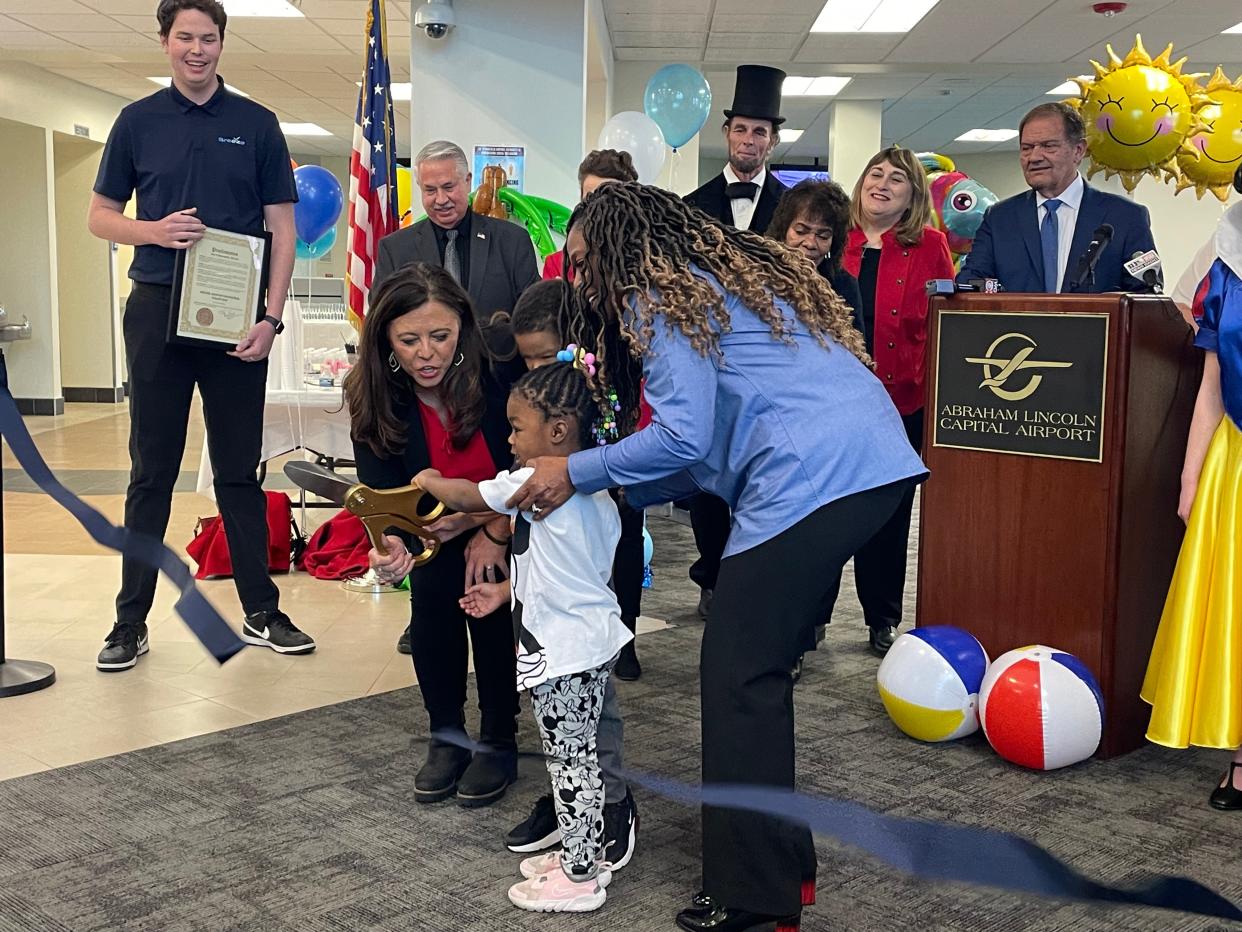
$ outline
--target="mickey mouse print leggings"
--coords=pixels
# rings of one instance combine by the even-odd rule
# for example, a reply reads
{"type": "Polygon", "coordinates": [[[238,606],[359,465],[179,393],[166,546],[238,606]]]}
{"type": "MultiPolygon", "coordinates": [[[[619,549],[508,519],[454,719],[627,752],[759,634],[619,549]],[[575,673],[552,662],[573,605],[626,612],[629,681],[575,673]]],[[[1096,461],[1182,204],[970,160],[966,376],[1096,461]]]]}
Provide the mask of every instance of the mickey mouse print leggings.
{"type": "Polygon", "coordinates": [[[562,868],[573,881],[586,881],[595,876],[603,846],[603,811],[605,796],[597,752],[597,735],[605,688],[613,665],[611,661],[605,665],[581,672],[552,678],[530,689],[533,709],[541,733],[557,818],[562,838],[562,868]]]}

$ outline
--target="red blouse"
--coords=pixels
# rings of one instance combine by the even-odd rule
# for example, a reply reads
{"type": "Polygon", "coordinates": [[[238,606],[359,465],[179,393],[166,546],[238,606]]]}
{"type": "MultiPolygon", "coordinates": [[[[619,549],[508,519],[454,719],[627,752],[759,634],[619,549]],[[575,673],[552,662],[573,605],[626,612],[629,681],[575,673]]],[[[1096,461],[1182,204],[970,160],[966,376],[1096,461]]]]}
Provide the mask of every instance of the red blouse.
{"type": "Polygon", "coordinates": [[[499,470],[493,461],[482,430],[476,430],[463,449],[455,449],[452,444],[450,432],[441,422],[435,410],[419,400],[419,412],[426,439],[431,468],[438,470],[444,477],[466,479],[476,483],[495,478],[499,470]]]}
{"type": "MultiPolygon", "coordinates": [[[[892,229],[883,234],[874,301],[873,355],[877,375],[884,384],[901,415],[911,414],[924,406],[928,299],[924,288],[930,279],[954,279],[955,271],[945,235],[935,228],[925,227],[919,245],[907,247],[899,244],[892,229]]],[[[858,276],[866,236],[859,228],[851,228],[848,235],[842,266],[852,275],[858,276]]]]}
{"type": "MultiPolygon", "coordinates": [[[[563,277],[564,260],[564,255],[562,251],[557,251],[548,255],[544,263],[541,276],[543,280],[557,279],[563,277]]],[[[568,278],[572,281],[573,277],[573,271],[571,267],[568,278]]]]}

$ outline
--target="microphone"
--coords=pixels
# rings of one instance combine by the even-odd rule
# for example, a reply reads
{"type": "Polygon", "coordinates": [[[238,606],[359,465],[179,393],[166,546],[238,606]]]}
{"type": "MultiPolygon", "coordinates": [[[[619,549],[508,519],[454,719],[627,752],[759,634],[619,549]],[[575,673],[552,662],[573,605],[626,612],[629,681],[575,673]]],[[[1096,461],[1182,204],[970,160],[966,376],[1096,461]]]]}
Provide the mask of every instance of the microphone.
{"type": "Polygon", "coordinates": [[[1094,282],[1095,268],[1101,253],[1111,240],[1114,232],[1113,226],[1108,223],[1103,223],[1093,233],[1091,242],[1080,260],[1073,284],[1076,291],[1085,284],[1094,282]]]}
{"type": "Polygon", "coordinates": [[[1164,285],[1161,262],[1156,250],[1136,251],[1130,260],[1124,263],[1124,268],[1132,277],[1142,280],[1152,292],[1158,294],[1163,292],[1164,285]]]}

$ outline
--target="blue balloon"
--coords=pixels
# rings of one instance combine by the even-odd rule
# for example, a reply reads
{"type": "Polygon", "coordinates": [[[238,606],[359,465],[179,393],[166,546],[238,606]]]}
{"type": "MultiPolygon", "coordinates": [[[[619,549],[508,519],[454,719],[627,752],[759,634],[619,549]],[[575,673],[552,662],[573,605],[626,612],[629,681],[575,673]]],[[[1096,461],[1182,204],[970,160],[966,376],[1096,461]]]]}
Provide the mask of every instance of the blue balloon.
{"type": "Polygon", "coordinates": [[[333,247],[337,238],[337,231],[334,225],[319,239],[310,244],[298,238],[296,245],[296,257],[300,259],[317,259],[327,254],[333,247]]]}
{"type": "Polygon", "coordinates": [[[643,544],[644,548],[643,555],[643,561],[645,566],[649,566],[652,560],[654,552],[654,545],[650,534],[644,525],[643,532],[643,544]]]}
{"type": "Polygon", "coordinates": [[[644,96],[644,111],[660,128],[668,145],[677,149],[689,142],[703,127],[711,113],[712,95],[706,78],[693,67],[683,64],[672,64],[661,68],[649,79],[644,96]]]}
{"type": "Polygon", "coordinates": [[[343,194],[339,182],[327,169],[316,165],[301,165],[294,172],[297,192],[299,200],[294,206],[295,222],[298,239],[307,244],[315,244],[335,225],[343,207],[343,194]]]}

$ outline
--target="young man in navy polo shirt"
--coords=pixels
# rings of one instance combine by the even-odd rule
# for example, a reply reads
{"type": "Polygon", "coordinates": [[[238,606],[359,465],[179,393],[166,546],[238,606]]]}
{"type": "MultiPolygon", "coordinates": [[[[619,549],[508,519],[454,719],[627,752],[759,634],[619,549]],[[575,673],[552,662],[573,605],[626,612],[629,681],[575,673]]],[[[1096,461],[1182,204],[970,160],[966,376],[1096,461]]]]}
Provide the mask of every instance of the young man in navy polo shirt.
{"type": "MultiPolygon", "coordinates": [[[[242,639],[289,654],[310,653],[316,644],[279,610],[279,592],[267,571],[268,539],[265,497],[258,480],[268,353],[283,325],[280,319],[291,278],[296,242],[293,205],[297,198],[288,149],[274,113],[227,90],[217,74],[227,17],[219,0],[162,0],[157,10],[160,38],[171,65],[172,85],[123,109],[109,136],[90,204],[88,226],[94,236],[137,247],[129,275],[134,284],[122,319],[129,373],[131,478],[125,502],[125,527],[162,539],[167,528],[174,486],[179,474],[193,389],[199,386],[215,479],[214,486],[226,533],[239,597],[246,614],[242,639]],[[268,312],[231,351],[166,343],[176,253],[201,239],[205,226],[256,236],[266,228],[272,235],[268,312]],[[137,220],[123,215],[124,205],[137,192],[137,220]]],[[[148,649],[147,620],[156,585],[156,570],[125,558],[116,621],[96,664],[100,671],[129,670],[148,649]]]]}

